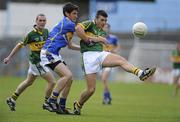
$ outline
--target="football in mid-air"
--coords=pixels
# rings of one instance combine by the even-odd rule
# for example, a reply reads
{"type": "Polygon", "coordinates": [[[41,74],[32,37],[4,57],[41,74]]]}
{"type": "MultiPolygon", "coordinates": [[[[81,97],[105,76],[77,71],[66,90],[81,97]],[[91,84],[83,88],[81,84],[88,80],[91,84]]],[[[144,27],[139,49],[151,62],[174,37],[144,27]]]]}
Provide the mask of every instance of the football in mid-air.
{"type": "Polygon", "coordinates": [[[132,30],[133,35],[138,38],[142,38],[146,36],[145,35],[147,34],[148,29],[146,24],[142,22],[138,22],[134,24],[132,30]]]}

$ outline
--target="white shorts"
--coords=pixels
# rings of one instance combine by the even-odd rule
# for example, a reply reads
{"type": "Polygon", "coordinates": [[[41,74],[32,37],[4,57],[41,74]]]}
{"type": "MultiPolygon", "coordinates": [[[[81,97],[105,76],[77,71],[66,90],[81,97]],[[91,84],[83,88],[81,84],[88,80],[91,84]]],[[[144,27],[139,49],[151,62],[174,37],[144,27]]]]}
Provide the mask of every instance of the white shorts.
{"type": "Polygon", "coordinates": [[[83,55],[83,67],[85,74],[89,74],[96,73],[102,70],[102,64],[104,60],[107,56],[107,55],[111,53],[103,51],[102,52],[90,51],[87,52],[84,52],[83,55]]]}
{"type": "Polygon", "coordinates": [[[176,76],[180,76],[180,69],[173,69],[172,72],[173,76],[178,77],[176,76]]]}
{"type": "Polygon", "coordinates": [[[50,72],[50,70],[46,67],[39,64],[35,64],[37,65],[31,63],[30,61],[29,64],[28,74],[32,74],[36,76],[39,76],[44,74],[48,72],[50,72]]]}
{"type": "Polygon", "coordinates": [[[40,64],[43,66],[47,65],[48,64],[54,63],[58,61],[62,61],[63,62],[64,61],[61,56],[62,55],[55,55],[51,53],[46,51],[47,50],[42,49],[41,52],[40,56],[41,60],[40,64]]]}

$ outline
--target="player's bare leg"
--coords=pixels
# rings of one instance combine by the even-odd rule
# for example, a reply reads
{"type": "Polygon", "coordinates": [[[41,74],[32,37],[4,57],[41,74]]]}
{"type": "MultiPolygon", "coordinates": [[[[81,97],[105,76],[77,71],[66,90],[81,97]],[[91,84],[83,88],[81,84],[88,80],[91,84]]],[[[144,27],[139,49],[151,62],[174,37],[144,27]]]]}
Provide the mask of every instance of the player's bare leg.
{"type": "Polygon", "coordinates": [[[51,72],[47,72],[46,74],[42,75],[42,76],[47,82],[48,83],[46,88],[45,91],[45,100],[43,104],[43,109],[47,109],[47,107],[49,107],[47,103],[47,101],[51,94],[55,84],[55,80],[53,74],[52,76],[51,72]]]}
{"type": "Polygon", "coordinates": [[[173,78],[175,88],[173,94],[173,96],[177,96],[178,92],[178,89],[180,89],[180,83],[179,82],[180,76],[177,76],[173,78]]]}
{"type": "Polygon", "coordinates": [[[15,111],[17,97],[18,98],[21,94],[27,87],[31,86],[37,77],[38,76],[36,76],[32,74],[28,74],[26,79],[22,82],[20,83],[11,97],[8,97],[6,101],[11,111],[15,111]]]}
{"type": "Polygon", "coordinates": [[[103,91],[104,89],[103,94],[103,102],[101,103],[106,104],[111,104],[111,100],[112,100],[109,88],[108,87],[108,78],[110,74],[110,70],[112,69],[109,68],[105,68],[102,73],[102,77],[101,75],[102,78],[101,79],[103,83],[103,91]]]}
{"type": "Polygon", "coordinates": [[[84,77],[86,77],[87,84],[87,88],[81,93],[79,100],[74,102],[74,113],[78,115],[80,115],[80,110],[85,102],[92,96],[95,91],[96,83],[96,75],[98,74],[95,73],[93,74],[88,74],[84,77]]]}
{"type": "Polygon", "coordinates": [[[49,72],[48,72],[42,76],[44,80],[45,79],[46,80],[48,84],[47,85],[46,89],[45,90],[45,97],[49,98],[51,94],[55,84],[55,80],[53,75],[49,72]]]}
{"type": "Polygon", "coordinates": [[[144,81],[145,80],[149,77],[153,75],[155,72],[156,68],[148,69],[150,68],[148,68],[144,70],[142,70],[129,63],[126,59],[116,54],[112,54],[112,53],[108,55],[103,62],[103,66],[106,67],[114,67],[119,66],[121,67],[126,71],[130,73],[132,73],[139,77],[140,79],[140,80],[144,81]]]}
{"type": "Polygon", "coordinates": [[[58,80],[52,93],[51,96],[48,101],[49,102],[49,106],[53,109],[47,109],[48,111],[55,112],[62,114],[65,114],[69,112],[65,110],[67,109],[65,108],[66,104],[66,100],[69,93],[72,82],[72,74],[68,67],[62,63],[61,63],[57,65],[54,70],[61,78],[58,80]],[[59,96],[62,91],[62,93],[59,103],[60,101],[59,105],[57,102],[58,96],[59,96]]]}

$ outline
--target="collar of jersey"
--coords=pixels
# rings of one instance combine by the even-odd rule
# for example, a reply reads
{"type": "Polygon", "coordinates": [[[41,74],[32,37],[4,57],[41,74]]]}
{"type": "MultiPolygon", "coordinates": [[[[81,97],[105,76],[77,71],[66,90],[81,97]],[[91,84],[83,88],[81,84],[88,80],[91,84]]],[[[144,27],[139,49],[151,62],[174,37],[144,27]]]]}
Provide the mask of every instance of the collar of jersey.
{"type": "Polygon", "coordinates": [[[43,31],[39,31],[36,27],[36,25],[33,26],[33,31],[38,33],[42,35],[43,31]]]}

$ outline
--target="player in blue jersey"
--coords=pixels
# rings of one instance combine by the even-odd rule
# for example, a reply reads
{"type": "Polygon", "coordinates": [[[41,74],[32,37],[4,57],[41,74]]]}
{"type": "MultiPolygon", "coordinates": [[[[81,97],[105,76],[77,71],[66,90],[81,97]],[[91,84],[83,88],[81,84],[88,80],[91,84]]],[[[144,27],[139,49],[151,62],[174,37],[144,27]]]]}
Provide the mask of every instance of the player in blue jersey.
{"type": "Polygon", "coordinates": [[[57,81],[56,85],[49,99],[48,98],[48,102],[43,105],[43,108],[51,112],[55,112],[61,114],[69,114],[69,112],[66,108],[66,101],[72,82],[72,74],[71,72],[65,63],[59,52],[62,48],[67,46],[71,49],[76,50],[80,50],[80,49],[79,45],[74,44],[71,40],[72,40],[73,34],[75,31],[75,22],[78,16],[79,7],[71,3],[66,3],[68,4],[64,5],[63,10],[64,18],[54,27],[50,33],[48,38],[41,51],[41,64],[48,67],[58,74],[61,78],[57,81]],[[58,97],[61,93],[59,104],[57,101],[58,97]]]}
{"type": "MultiPolygon", "coordinates": [[[[118,38],[116,36],[109,33],[110,31],[110,25],[107,23],[106,23],[103,28],[103,29],[107,34],[106,38],[107,40],[107,44],[103,46],[105,52],[106,51],[113,53],[117,53],[120,47],[120,45],[118,43],[118,38]]],[[[111,100],[112,100],[109,88],[108,87],[108,78],[110,74],[112,68],[108,67],[104,68],[102,72],[101,79],[103,83],[103,90],[104,88],[103,97],[103,104],[111,104],[111,100]]]]}

